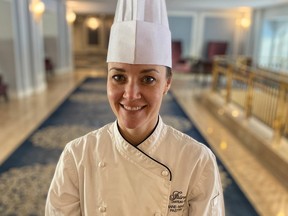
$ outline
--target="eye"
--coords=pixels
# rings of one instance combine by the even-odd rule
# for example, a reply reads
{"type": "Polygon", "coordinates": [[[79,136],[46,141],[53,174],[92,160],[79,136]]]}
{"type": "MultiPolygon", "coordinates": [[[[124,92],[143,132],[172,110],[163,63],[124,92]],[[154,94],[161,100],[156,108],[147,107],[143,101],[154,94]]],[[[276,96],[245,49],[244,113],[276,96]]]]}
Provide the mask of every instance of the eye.
{"type": "Polygon", "coordinates": [[[113,75],[112,78],[114,80],[117,82],[121,82],[119,83],[124,82],[125,82],[126,78],[124,75],[122,75],[116,74],[118,75],[113,75]]]}
{"type": "Polygon", "coordinates": [[[143,83],[147,84],[151,84],[155,82],[156,80],[154,77],[150,76],[145,76],[142,80],[143,83]]]}

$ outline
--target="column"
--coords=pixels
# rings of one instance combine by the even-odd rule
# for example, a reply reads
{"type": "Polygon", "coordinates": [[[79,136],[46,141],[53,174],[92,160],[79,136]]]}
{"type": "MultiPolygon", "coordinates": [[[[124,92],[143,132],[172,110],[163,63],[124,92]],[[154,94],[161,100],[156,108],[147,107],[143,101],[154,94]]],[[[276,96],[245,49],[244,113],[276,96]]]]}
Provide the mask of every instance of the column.
{"type": "Polygon", "coordinates": [[[17,97],[21,97],[29,95],[35,92],[40,91],[46,88],[45,72],[44,63],[44,55],[41,18],[40,20],[34,19],[33,15],[29,10],[30,0],[12,0],[12,10],[14,37],[15,68],[15,75],[14,80],[16,83],[15,89],[15,93],[17,97]]]}
{"type": "Polygon", "coordinates": [[[72,57],[73,53],[71,46],[72,48],[72,32],[71,28],[66,20],[66,1],[62,0],[59,0],[57,4],[57,10],[58,30],[58,67],[56,71],[56,73],[72,72],[73,68],[73,64],[72,57]]]}

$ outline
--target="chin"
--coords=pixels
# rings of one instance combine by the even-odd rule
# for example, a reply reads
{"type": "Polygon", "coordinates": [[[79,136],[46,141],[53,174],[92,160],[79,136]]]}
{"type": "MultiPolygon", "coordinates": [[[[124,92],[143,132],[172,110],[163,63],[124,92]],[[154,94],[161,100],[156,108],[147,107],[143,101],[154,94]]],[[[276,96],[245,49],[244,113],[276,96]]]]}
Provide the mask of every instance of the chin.
{"type": "Polygon", "coordinates": [[[136,121],[128,122],[124,122],[122,121],[121,125],[128,129],[135,129],[140,127],[142,127],[140,126],[144,124],[138,123],[134,122],[136,121]]]}

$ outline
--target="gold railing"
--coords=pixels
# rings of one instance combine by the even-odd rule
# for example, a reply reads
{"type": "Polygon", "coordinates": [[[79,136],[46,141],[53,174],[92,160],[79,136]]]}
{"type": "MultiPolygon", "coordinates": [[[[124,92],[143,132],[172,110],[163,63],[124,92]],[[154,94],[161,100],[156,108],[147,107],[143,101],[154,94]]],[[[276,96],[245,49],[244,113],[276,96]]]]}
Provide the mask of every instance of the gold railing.
{"type": "Polygon", "coordinates": [[[236,61],[224,56],[220,56],[214,59],[213,71],[212,90],[218,93],[225,98],[226,103],[233,103],[238,105],[245,113],[246,118],[253,116],[255,117],[274,130],[274,139],[275,143],[279,143],[282,136],[288,137],[288,75],[272,72],[250,67],[245,63],[245,58],[241,58],[241,61],[236,61]]]}

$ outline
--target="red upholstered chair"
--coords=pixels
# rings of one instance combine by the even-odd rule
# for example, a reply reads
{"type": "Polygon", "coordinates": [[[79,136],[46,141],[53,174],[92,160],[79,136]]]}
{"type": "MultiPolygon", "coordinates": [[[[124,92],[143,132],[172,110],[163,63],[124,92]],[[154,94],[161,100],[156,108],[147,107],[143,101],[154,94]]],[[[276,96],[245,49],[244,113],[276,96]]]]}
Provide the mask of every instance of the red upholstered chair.
{"type": "Polygon", "coordinates": [[[227,50],[228,44],[227,42],[208,42],[207,47],[207,56],[209,60],[213,60],[213,57],[216,55],[225,55],[227,50]]]}
{"type": "Polygon", "coordinates": [[[182,72],[186,73],[191,72],[191,63],[189,60],[185,59],[182,58],[182,42],[180,41],[172,41],[172,69],[177,72],[182,72]]]}
{"type": "Polygon", "coordinates": [[[45,60],[45,69],[47,74],[53,74],[54,70],[54,65],[51,60],[50,58],[46,57],[45,60]]]}
{"type": "Polygon", "coordinates": [[[228,43],[224,41],[225,42],[219,41],[211,41],[207,43],[207,47],[205,55],[205,57],[202,61],[202,69],[203,73],[207,74],[211,73],[212,69],[213,58],[217,55],[226,55],[228,46],[228,43]]]}
{"type": "Polygon", "coordinates": [[[7,94],[8,87],[4,82],[3,84],[2,77],[0,74],[0,96],[3,96],[7,102],[8,100],[8,92],[7,94]]]}
{"type": "Polygon", "coordinates": [[[204,76],[202,81],[202,85],[208,84],[207,83],[207,81],[208,75],[212,74],[213,58],[217,55],[226,55],[228,46],[228,43],[224,41],[225,42],[219,41],[211,41],[207,43],[207,44],[204,55],[204,58],[201,59],[199,65],[200,63],[200,73],[204,76]]]}

